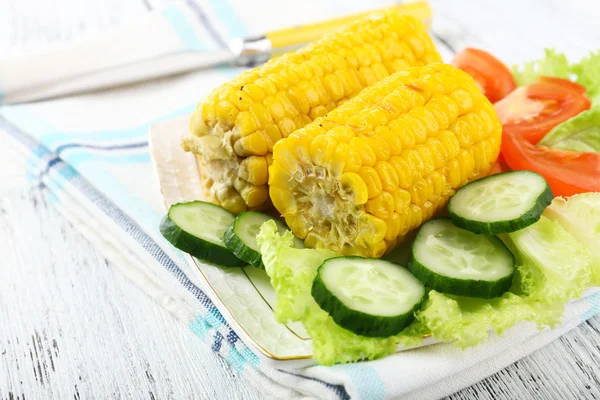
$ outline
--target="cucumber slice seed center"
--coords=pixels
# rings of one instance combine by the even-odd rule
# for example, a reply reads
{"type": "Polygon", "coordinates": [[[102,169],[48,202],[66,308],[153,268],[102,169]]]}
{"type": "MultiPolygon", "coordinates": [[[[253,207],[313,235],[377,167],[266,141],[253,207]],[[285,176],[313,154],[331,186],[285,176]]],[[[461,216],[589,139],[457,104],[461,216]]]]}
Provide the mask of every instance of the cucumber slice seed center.
{"type": "Polygon", "coordinates": [[[424,294],[424,286],[404,268],[382,260],[355,259],[341,258],[339,260],[333,259],[328,262],[320,273],[323,281],[330,291],[349,308],[373,315],[386,316],[395,316],[409,311],[424,294]]]}
{"type": "Polygon", "coordinates": [[[493,222],[501,220],[511,220],[519,217],[534,206],[538,198],[545,190],[547,185],[543,178],[536,174],[523,171],[510,174],[501,174],[476,181],[457,192],[451,201],[453,209],[464,218],[473,219],[484,222],[493,222]]]}
{"type": "Polygon", "coordinates": [[[224,246],[223,239],[224,232],[233,221],[234,216],[228,212],[215,207],[208,207],[189,206],[185,207],[173,207],[168,216],[183,230],[193,235],[202,239],[218,245],[224,246]]]}
{"type": "Polygon", "coordinates": [[[500,241],[494,237],[476,234],[453,226],[449,220],[438,220],[424,225],[419,234],[425,237],[425,246],[419,246],[414,249],[416,259],[433,271],[442,275],[459,279],[494,281],[511,274],[513,270],[513,261],[510,254],[500,241]]]}

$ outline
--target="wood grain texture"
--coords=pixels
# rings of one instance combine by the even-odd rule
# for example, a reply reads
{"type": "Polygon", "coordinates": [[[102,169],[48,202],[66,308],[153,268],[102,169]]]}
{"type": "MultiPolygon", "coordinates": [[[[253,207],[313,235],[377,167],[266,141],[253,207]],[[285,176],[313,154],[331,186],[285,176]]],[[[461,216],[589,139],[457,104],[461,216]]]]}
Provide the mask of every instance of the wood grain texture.
{"type": "Polygon", "coordinates": [[[150,299],[133,284],[125,278],[61,217],[47,200],[43,189],[32,186],[22,178],[22,158],[12,151],[7,138],[0,137],[0,160],[10,160],[0,175],[0,304],[0,399],[81,399],[104,398],[125,399],[138,398],[161,399],[260,399],[256,390],[244,384],[227,363],[206,346],[182,323],[150,299]]]}
{"type": "MultiPolygon", "coordinates": [[[[44,190],[27,183],[24,172],[24,158],[16,152],[8,138],[0,136],[0,230],[0,393],[0,399],[77,399],[110,398],[187,399],[259,399],[262,394],[246,384],[218,357],[183,325],[146,296],[120,274],[54,210],[45,198],[44,190]]],[[[433,31],[440,42],[446,43],[444,55],[468,45],[485,47],[510,63],[541,55],[544,46],[556,46],[574,56],[580,56],[600,43],[598,2],[594,0],[566,2],[537,0],[529,1],[505,1],[431,0],[434,11],[433,31]]],[[[447,399],[600,399],[600,318],[594,318],[548,346],[473,386],[451,395],[447,399]]],[[[161,0],[57,0],[50,2],[31,0],[0,0],[0,55],[7,55],[87,32],[102,30],[166,2],[161,0]]]]}

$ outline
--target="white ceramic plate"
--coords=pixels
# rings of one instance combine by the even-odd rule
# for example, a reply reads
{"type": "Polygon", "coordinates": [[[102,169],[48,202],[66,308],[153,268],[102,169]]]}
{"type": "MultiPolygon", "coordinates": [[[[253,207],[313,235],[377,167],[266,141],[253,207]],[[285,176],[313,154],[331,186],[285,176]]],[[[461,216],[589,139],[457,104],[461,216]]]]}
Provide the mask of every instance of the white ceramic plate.
{"type": "MultiPolygon", "coordinates": [[[[204,289],[230,325],[246,343],[250,345],[258,356],[266,362],[279,368],[295,368],[312,364],[312,341],[300,323],[281,324],[276,321],[274,315],[275,294],[264,271],[253,268],[220,268],[190,257],[198,268],[198,272],[205,285],[204,289]]],[[[180,146],[180,140],[188,131],[190,115],[154,124],[150,130],[150,150],[158,176],[161,190],[166,208],[177,202],[197,200],[206,200],[201,184],[195,156],[182,150],[180,146]]],[[[434,339],[426,338],[423,345],[435,343],[434,339]]]]}

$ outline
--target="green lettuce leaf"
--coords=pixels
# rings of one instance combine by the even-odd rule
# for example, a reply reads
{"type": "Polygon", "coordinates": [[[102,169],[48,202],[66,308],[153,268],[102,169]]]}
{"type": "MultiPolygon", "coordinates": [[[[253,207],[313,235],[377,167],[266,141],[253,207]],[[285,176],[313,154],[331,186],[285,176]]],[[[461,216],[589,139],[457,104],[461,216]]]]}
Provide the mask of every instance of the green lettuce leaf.
{"type": "Polygon", "coordinates": [[[502,237],[516,257],[518,266],[511,290],[498,298],[488,300],[446,295],[432,290],[422,310],[417,313],[417,320],[425,325],[431,332],[434,337],[445,342],[453,341],[455,345],[464,348],[476,345],[486,340],[490,328],[499,335],[522,320],[536,323],[540,329],[546,326],[553,327],[560,323],[565,303],[570,300],[581,296],[582,292],[590,285],[590,257],[583,245],[579,242],[559,224],[543,217],[540,221],[526,228],[502,237]]]}
{"type": "Polygon", "coordinates": [[[518,290],[532,300],[550,303],[565,303],[570,300],[580,297],[583,292],[591,283],[591,257],[585,246],[579,241],[559,223],[543,216],[539,221],[528,227],[501,237],[505,242],[514,255],[517,263],[527,267],[520,270],[520,286],[518,290]]]}
{"type": "Polygon", "coordinates": [[[592,102],[592,107],[597,107],[600,103],[600,49],[594,53],[590,53],[590,55],[580,60],[580,62],[571,66],[570,72],[576,76],[576,81],[580,84],[586,87],[588,96],[592,102]]]}
{"type": "MultiPolygon", "coordinates": [[[[547,326],[553,327],[560,323],[565,303],[571,299],[579,297],[590,284],[590,269],[591,259],[587,249],[558,222],[543,217],[538,222],[526,228],[502,237],[516,257],[518,265],[511,289],[501,297],[489,300],[447,295],[431,290],[422,309],[416,313],[416,321],[398,335],[388,338],[369,338],[357,335],[338,326],[328,314],[319,307],[312,297],[310,292],[317,269],[324,260],[338,254],[322,249],[296,249],[292,247],[293,237],[290,232],[280,236],[273,221],[263,224],[258,239],[266,271],[277,294],[276,317],[280,322],[301,321],[313,339],[314,357],[321,364],[328,365],[382,357],[394,353],[398,345],[411,346],[421,343],[424,334],[430,333],[437,339],[464,348],[480,344],[487,339],[490,329],[499,334],[521,321],[529,321],[537,324],[541,329],[547,326]]],[[[597,229],[600,233],[600,225],[592,225],[597,229]]]]}
{"type": "Polygon", "coordinates": [[[447,295],[432,290],[422,310],[417,313],[417,318],[432,334],[435,338],[444,342],[450,342],[463,349],[477,345],[485,341],[489,334],[490,329],[500,335],[507,329],[522,321],[533,321],[541,328],[548,326],[556,326],[560,321],[563,311],[563,304],[558,303],[548,304],[531,299],[526,296],[508,292],[501,297],[489,300],[447,295]]]}
{"type": "Polygon", "coordinates": [[[323,311],[313,299],[311,293],[312,284],[318,268],[324,260],[340,255],[331,251],[323,249],[293,249],[293,235],[289,231],[279,236],[275,223],[267,220],[262,226],[257,241],[260,247],[265,269],[277,296],[275,315],[279,322],[301,321],[313,340],[313,358],[323,365],[351,362],[366,359],[375,359],[394,353],[399,343],[407,346],[420,343],[423,333],[420,326],[410,327],[397,337],[381,338],[370,338],[357,335],[337,325],[327,312],[323,311]]]}
{"type": "Polygon", "coordinates": [[[554,199],[550,206],[545,210],[544,215],[549,218],[558,221],[564,228],[570,232],[586,247],[592,258],[593,262],[591,269],[592,279],[595,285],[600,285],[600,193],[585,193],[572,196],[566,199],[558,197],[554,199]]]}
{"type": "Polygon", "coordinates": [[[579,152],[600,152],[600,108],[595,108],[583,112],[559,125],[553,129],[540,141],[539,145],[554,148],[579,152]]]}
{"type": "Polygon", "coordinates": [[[541,76],[547,76],[563,78],[569,78],[570,72],[570,66],[567,57],[562,53],[557,52],[552,49],[545,49],[545,57],[541,59],[525,63],[520,66],[516,65],[512,67],[512,72],[516,81],[519,86],[525,85],[536,82],[541,76]]]}
{"type": "Polygon", "coordinates": [[[578,83],[586,87],[588,96],[592,102],[592,107],[600,106],[600,50],[589,54],[588,56],[583,58],[577,63],[571,64],[565,55],[552,49],[545,49],[545,56],[541,59],[527,62],[522,65],[516,65],[512,67],[512,72],[516,81],[519,86],[525,85],[536,82],[542,76],[548,76],[574,80],[578,83]]]}

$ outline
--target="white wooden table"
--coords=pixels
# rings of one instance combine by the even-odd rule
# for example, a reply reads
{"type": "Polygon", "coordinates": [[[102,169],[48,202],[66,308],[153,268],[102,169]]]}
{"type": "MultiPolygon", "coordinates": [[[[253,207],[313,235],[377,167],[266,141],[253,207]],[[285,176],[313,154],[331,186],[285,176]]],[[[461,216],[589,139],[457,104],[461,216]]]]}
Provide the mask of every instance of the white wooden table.
{"type": "MultiPolygon", "coordinates": [[[[8,138],[0,136],[0,325],[0,399],[89,399],[93,398],[206,399],[259,399],[260,392],[244,383],[225,363],[191,333],[189,329],[162,309],[122,276],[45,201],[44,188],[32,186],[25,178],[23,158],[15,152],[8,138]]],[[[538,56],[544,46],[556,46],[577,57],[600,46],[600,10],[596,1],[448,1],[432,1],[435,12],[433,31],[437,38],[448,45],[444,52],[475,44],[489,50],[509,63],[538,56]]],[[[600,318],[594,318],[553,343],[485,380],[449,397],[453,399],[519,399],[600,398],[600,318]]],[[[0,55],[5,55],[88,32],[104,29],[161,4],[155,0],[53,0],[0,0],[0,55]]]]}

